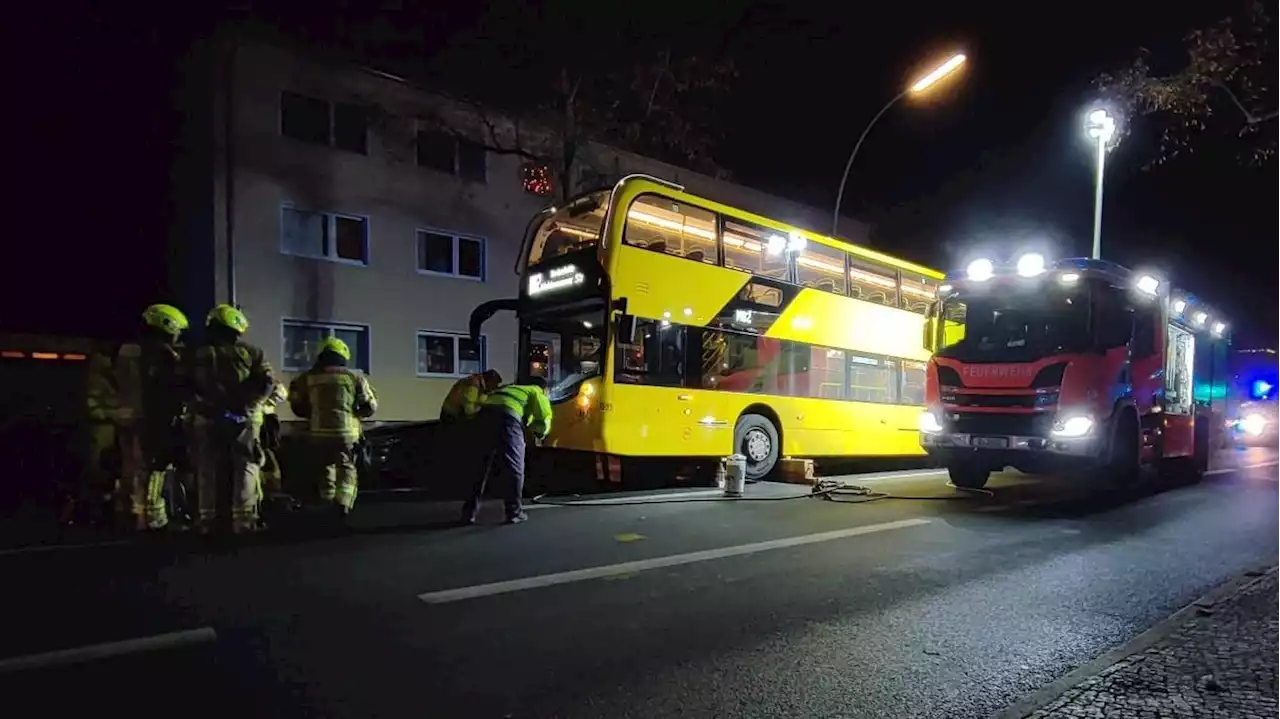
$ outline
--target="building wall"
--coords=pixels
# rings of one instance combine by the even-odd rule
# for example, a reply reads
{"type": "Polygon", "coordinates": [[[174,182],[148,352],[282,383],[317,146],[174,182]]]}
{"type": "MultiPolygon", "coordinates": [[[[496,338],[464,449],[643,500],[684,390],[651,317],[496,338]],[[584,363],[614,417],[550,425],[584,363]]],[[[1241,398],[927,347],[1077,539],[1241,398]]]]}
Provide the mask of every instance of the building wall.
{"type": "MultiPolygon", "coordinates": [[[[474,182],[417,165],[414,144],[415,114],[456,104],[389,76],[352,66],[338,66],[277,47],[240,41],[232,54],[223,53],[213,84],[223,89],[214,105],[213,276],[198,275],[197,283],[214,283],[209,295],[228,302],[232,293],[252,322],[247,339],[263,347],[268,359],[286,381],[283,323],[287,320],[334,323],[368,328],[370,377],[379,397],[379,421],[410,421],[434,418],[453,378],[418,377],[417,331],[430,330],[467,334],[470,310],[486,300],[516,296],[518,288],[513,268],[527,222],[547,201],[522,191],[518,156],[487,153],[487,182],[474,182]],[[371,122],[365,155],[305,143],[281,135],[280,109],[282,90],[328,100],[395,108],[394,115],[371,122]],[[368,233],[367,264],[301,257],[282,252],[282,206],[366,218],[368,233]],[[484,238],[486,259],[484,281],[419,273],[416,229],[441,229],[484,238]],[[233,182],[225,182],[229,141],[233,182]],[[226,112],[231,115],[231,136],[226,137],[226,112]],[[228,264],[228,251],[234,246],[234,268],[228,264]],[[228,84],[227,67],[235,68],[228,84]]],[[[618,175],[641,171],[685,184],[690,191],[824,232],[820,212],[726,182],[610,148],[599,148],[618,175]]],[[[488,365],[510,379],[515,373],[516,323],[504,312],[485,323],[488,365]]],[[[865,237],[865,227],[852,223],[847,236],[865,237]]]]}

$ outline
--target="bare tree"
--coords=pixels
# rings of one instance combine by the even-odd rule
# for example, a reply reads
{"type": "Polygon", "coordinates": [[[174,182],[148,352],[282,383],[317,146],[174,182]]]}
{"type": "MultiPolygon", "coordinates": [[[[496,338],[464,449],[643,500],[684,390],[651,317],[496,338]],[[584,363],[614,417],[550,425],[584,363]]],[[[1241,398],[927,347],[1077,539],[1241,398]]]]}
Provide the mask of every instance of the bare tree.
{"type": "Polygon", "coordinates": [[[1242,159],[1252,165],[1273,159],[1277,150],[1275,79],[1276,66],[1272,37],[1274,30],[1264,2],[1253,0],[1245,11],[1188,34],[1183,45],[1185,56],[1181,62],[1166,69],[1151,52],[1142,48],[1132,63],[1117,72],[1101,74],[1094,82],[1125,118],[1149,118],[1155,122],[1161,134],[1158,154],[1148,165],[1159,164],[1196,150],[1208,139],[1223,139],[1236,146],[1242,159]]]}
{"type": "Polygon", "coordinates": [[[731,61],[693,56],[678,58],[667,48],[625,67],[574,67],[563,64],[549,81],[543,94],[526,104],[496,110],[478,102],[462,101],[463,112],[428,111],[415,118],[434,129],[483,146],[490,153],[522,157],[533,170],[548,173],[552,194],[562,201],[611,174],[592,154],[592,143],[603,143],[724,177],[728,173],[713,161],[713,151],[721,136],[713,113],[729,89],[735,70],[731,61]]]}

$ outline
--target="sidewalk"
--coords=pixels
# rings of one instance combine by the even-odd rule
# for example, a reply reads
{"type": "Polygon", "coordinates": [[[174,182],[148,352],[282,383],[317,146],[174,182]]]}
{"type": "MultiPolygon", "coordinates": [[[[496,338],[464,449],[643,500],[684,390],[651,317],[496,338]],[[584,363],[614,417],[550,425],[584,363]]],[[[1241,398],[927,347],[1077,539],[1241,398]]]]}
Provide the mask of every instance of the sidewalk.
{"type": "Polygon", "coordinates": [[[1028,719],[1072,719],[1099,717],[1130,719],[1177,717],[1251,719],[1274,719],[1277,715],[1277,576],[1275,568],[1257,578],[1235,585],[1235,590],[1196,603],[1127,646],[1129,651],[1138,650],[1115,661],[1108,666],[1089,665],[1084,672],[1090,675],[1031,713],[1015,713],[1028,719]]]}

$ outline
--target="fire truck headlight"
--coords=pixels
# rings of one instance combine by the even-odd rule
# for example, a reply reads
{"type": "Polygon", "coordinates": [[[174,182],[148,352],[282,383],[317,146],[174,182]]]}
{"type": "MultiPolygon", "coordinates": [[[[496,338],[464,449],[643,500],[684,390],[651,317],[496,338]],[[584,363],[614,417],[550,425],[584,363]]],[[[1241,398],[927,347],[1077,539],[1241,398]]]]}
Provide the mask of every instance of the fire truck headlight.
{"type": "Polygon", "coordinates": [[[1092,430],[1094,426],[1094,422],[1092,418],[1084,415],[1075,415],[1066,417],[1055,422],[1052,432],[1054,436],[1066,438],[1076,438],[1088,435],[1092,430]]]}
{"type": "Polygon", "coordinates": [[[1267,423],[1266,418],[1257,413],[1248,415],[1242,419],[1239,426],[1247,434],[1255,437],[1262,435],[1266,429],[1267,423]]]}
{"type": "Polygon", "coordinates": [[[919,415],[918,422],[919,431],[926,434],[936,434],[942,432],[944,428],[934,411],[926,410],[919,415]]]}
{"type": "Polygon", "coordinates": [[[994,265],[992,261],[985,258],[981,258],[970,262],[966,270],[967,277],[972,281],[981,282],[991,279],[994,274],[994,265]]]}
{"type": "Polygon", "coordinates": [[[1018,258],[1016,265],[1016,270],[1018,275],[1024,277],[1035,277],[1045,272],[1046,268],[1044,256],[1038,253],[1027,253],[1018,258]]]}

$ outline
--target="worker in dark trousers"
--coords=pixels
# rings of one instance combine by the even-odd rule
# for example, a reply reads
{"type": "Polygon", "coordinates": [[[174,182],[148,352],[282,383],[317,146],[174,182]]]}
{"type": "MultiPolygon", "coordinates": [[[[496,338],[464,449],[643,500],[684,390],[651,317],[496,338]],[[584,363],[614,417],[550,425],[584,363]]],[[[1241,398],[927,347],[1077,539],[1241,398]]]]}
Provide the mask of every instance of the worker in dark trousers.
{"type": "Polygon", "coordinates": [[[506,471],[510,483],[504,495],[506,523],[513,524],[525,521],[527,517],[521,503],[524,481],[526,431],[539,439],[546,437],[551,427],[552,409],[545,391],[546,383],[542,378],[534,378],[525,384],[514,384],[501,387],[486,397],[474,423],[479,445],[486,448],[488,459],[484,464],[470,499],[463,505],[462,524],[474,524],[490,473],[506,471]]]}

